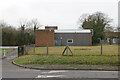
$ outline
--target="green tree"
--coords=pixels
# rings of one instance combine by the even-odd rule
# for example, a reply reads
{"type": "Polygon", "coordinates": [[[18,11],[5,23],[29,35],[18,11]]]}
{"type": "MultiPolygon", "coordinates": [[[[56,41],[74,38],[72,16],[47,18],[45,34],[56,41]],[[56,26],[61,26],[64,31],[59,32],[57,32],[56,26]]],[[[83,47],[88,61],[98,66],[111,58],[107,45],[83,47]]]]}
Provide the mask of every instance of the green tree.
{"type": "Polygon", "coordinates": [[[104,28],[110,26],[110,22],[113,20],[111,19],[106,15],[105,14],[100,12],[97,12],[91,15],[87,15],[86,17],[80,17],[78,23],[82,23],[81,26],[83,29],[93,29],[93,38],[92,36],[93,40],[92,38],[94,44],[99,43],[100,39],[104,39],[104,28]]]}
{"type": "Polygon", "coordinates": [[[2,45],[5,46],[9,46],[16,45],[17,41],[17,30],[14,28],[10,26],[6,26],[2,27],[2,45]]]}
{"type": "Polygon", "coordinates": [[[17,45],[15,46],[20,46],[32,44],[35,42],[35,33],[34,35],[36,28],[37,30],[40,26],[41,27],[38,22],[37,19],[29,21],[31,22],[30,26],[28,23],[29,22],[23,19],[20,21],[20,25],[18,29],[14,28],[16,27],[11,26],[6,23],[2,21],[0,21],[0,29],[2,29],[0,32],[3,34],[1,35],[0,36],[2,36],[2,45],[5,46],[10,46],[15,45],[13,46],[17,45]]]}

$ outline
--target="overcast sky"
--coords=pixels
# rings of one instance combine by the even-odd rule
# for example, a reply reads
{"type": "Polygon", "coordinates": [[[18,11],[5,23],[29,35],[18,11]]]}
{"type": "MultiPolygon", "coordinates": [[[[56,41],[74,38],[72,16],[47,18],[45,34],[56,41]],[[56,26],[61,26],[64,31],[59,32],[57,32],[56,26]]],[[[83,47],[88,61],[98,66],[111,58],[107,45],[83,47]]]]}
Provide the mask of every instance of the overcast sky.
{"type": "Polygon", "coordinates": [[[39,21],[43,26],[43,27],[47,25],[50,26],[54,25],[58,26],[59,29],[73,29],[78,28],[77,23],[78,19],[82,14],[87,13],[91,14],[95,12],[100,11],[106,14],[111,18],[113,19],[112,25],[115,26],[117,26],[118,22],[118,1],[120,0],[0,0],[0,20],[3,20],[9,24],[14,26],[17,27],[19,26],[19,22],[21,19],[25,19],[30,20],[34,18],[37,18],[39,21]]]}

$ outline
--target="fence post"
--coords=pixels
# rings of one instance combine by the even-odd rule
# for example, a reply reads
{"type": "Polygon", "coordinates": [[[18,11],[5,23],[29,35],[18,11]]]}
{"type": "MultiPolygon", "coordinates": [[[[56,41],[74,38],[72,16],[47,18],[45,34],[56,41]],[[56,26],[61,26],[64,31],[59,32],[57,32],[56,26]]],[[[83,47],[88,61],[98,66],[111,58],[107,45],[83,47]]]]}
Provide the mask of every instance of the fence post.
{"type": "Polygon", "coordinates": [[[34,45],[34,56],[35,54],[35,43],[34,45]]]}
{"type": "Polygon", "coordinates": [[[47,44],[47,56],[48,54],[48,42],[47,44]]]}
{"type": "Polygon", "coordinates": [[[101,41],[101,57],[102,55],[102,39],[101,41]]]}
{"type": "Polygon", "coordinates": [[[26,46],[24,44],[24,56],[26,53],[26,46]]]}
{"type": "Polygon", "coordinates": [[[4,50],[4,58],[6,56],[5,49],[4,50]]]}

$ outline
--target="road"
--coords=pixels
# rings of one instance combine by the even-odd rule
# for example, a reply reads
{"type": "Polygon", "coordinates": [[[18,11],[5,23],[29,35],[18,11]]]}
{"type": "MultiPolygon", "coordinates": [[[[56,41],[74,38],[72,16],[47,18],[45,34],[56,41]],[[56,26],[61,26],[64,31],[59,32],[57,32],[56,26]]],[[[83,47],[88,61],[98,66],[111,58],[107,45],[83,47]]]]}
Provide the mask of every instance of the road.
{"type": "Polygon", "coordinates": [[[118,77],[118,71],[97,71],[81,70],[41,70],[27,69],[16,66],[11,63],[14,58],[17,57],[17,54],[12,54],[8,56],[4,59],[2,59],[2,77],[3,79],[1,80],[42,80],[40,79],[45,80],[119,80],[117,79],[118,77]]]}

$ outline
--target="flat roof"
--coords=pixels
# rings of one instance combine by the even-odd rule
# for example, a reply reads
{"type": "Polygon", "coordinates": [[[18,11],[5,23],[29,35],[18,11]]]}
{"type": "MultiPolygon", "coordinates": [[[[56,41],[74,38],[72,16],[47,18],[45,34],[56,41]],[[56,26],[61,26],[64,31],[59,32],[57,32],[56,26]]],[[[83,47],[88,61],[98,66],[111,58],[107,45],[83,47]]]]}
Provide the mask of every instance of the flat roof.
{"type": "Polygon", "coordinates": [[[90,33],[91,31],[87,29],[79,30],[81,29],[60,29],[58,30],[54,30],[55,33],[90,33]]]}

